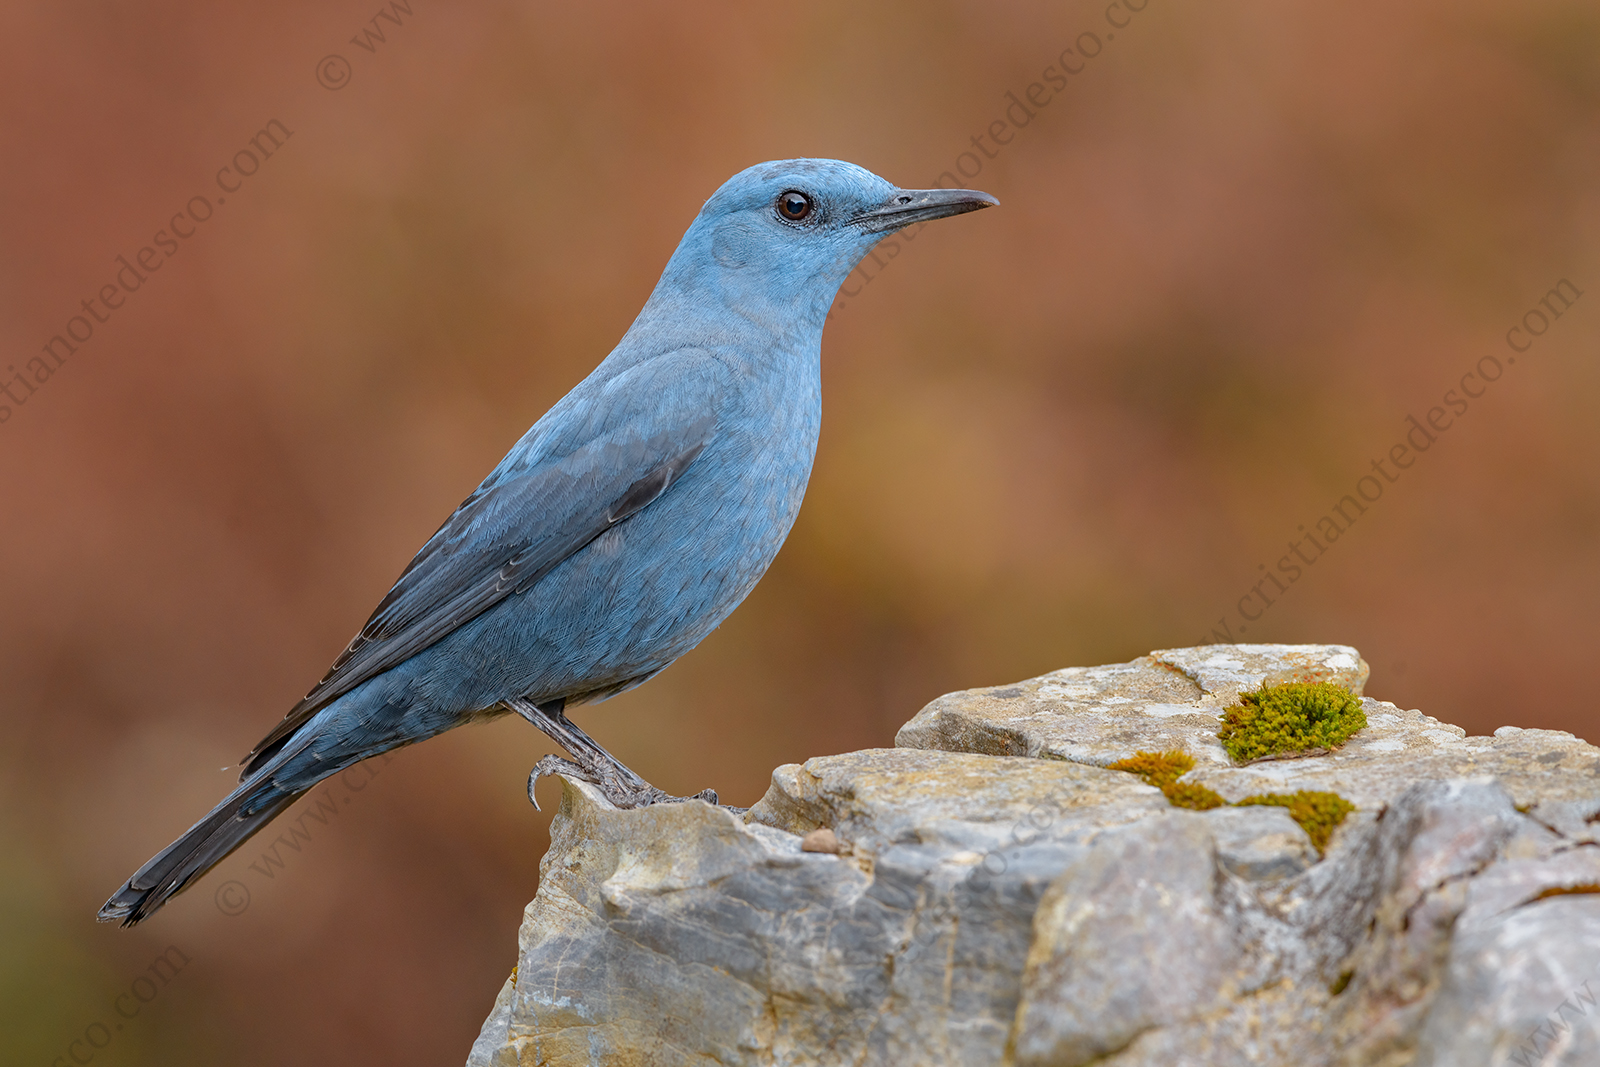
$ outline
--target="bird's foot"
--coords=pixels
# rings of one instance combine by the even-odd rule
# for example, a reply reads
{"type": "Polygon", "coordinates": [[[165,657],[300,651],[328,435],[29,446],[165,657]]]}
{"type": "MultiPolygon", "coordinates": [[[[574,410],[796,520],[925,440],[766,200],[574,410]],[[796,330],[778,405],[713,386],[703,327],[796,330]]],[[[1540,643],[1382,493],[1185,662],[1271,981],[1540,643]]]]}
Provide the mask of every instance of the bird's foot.
{"type": "Polygon", "coordinates": [[[702,800],[714,806],[718,805],[718,795],[714,789],[706,789],[690,797],[673,796],[635,777],[630,779],[608,767],[600,768],[586,767],[574,761],[547,754],[536,763],[530,774],[528,782],[528,795],[535,808],[539,808],[535,795],[535,785],[541,777],[558,774],[586,781],[598,787],[606,798],[614,807],[625,810],[645,807],[659,803],[676,803],[691,800],[702,800]]]}

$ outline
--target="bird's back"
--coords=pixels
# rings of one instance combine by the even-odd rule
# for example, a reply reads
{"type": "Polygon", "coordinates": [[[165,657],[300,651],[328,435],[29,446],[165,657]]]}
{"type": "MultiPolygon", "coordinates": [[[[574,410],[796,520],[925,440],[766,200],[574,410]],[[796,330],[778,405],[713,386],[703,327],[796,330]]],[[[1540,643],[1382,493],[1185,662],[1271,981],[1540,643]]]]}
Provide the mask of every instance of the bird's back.
{"type": "Polygon", "coordinates": [[[708,442],[682,477],[649,507],[600,535],[526,593],[513,612],[517,625],[553,647],[532,691],[577,699],[656,672],[698,643],[743,600],[773,561],[798,514],[815,455],[821,420],[819,350],[779,353],[711,348],[678,350],[669,356],[686,370],[678,379],[691,403],[716,421],[708,442]]]}

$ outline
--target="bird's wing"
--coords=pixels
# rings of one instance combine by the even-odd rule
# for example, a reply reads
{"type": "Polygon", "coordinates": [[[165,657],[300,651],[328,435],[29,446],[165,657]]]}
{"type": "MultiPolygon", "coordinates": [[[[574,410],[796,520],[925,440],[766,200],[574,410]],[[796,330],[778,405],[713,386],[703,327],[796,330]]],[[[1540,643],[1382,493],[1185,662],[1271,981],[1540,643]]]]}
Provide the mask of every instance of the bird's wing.
{"type": "Polygon", "coordinates": [[[424,545],[329,672],[245,758],[245,776],[269,757],[275,746],[340,695],[422,651],[512,593],[525,591],[563,560],[609,529],[658,499],[693,463],[716,431],[714,388],[683,388],[685,377],[673,376],[674,389],[660,392],[662,366],[628,372],[593,399],[576,436],[589,438],[557,456],[533,462],[515,451],[424,545]]]}

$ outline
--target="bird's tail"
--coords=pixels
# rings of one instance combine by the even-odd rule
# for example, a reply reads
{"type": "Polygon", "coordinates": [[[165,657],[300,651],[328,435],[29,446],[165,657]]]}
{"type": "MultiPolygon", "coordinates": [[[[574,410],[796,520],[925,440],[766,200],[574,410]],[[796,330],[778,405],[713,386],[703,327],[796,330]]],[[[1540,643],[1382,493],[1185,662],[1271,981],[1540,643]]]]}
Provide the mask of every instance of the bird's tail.
{"type": "Polygon", "coordinates": [[[273,765],[245,781],[184,834],[141,867],[98,911],[99,922],[121,919],[124,926],[132,926],[151,915],[194,880],[225,858],[302,794],[305,790],[286,790],[272,780],[273,765]]]}

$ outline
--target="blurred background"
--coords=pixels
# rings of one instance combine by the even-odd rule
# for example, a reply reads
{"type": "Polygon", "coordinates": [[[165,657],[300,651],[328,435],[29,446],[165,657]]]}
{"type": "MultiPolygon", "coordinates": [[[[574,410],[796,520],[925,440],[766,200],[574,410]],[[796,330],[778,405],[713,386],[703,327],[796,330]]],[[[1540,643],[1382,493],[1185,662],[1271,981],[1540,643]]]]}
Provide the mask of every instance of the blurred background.
{"type": "Polygon", "coordinates": [[[772,572],[727,624],[657,681],[575,718],[656,785],[753,803],[778,763],[891,742],[898,726],[938,694],[1240,634],[1239,601],[1273,562],[1486,355],[1565,277],[1584,295],[1249,629],[1248,640],[1353,643],[1373,667],[1368,692],[1484,733],[1506,723],[1597,734],[1592,661],[1600,595],[1600,368],[1600,8],[1580,1],[1426,0],[1408,5],[1153,1],[1114,32],[1095,3],[554,4],[416,0],[375,20],[373,3],[27,2],[0,6],[0,340],[15,375],[195,196],[219,197],[214,177],[273,118],[293,134],[60,367],[0,424],[0,903],[0,1040],[15,1063],[460,1063],[510,967],[559,790],[541,785],[542,816],[523,797],[525,773],[548,744],[518,720],[458,731],[329,783],[322,809],[294,809],[150,922],[130,932],[91,921],[108,893],[230,789],[238,760],[320,676],[424,540],[532,421],[600,360],[628,326],[700,203],[733,172],[770,157],[845,157],[909,187],[961,166],[1002,208],[929,227],[835,310],[824,339],[825,427],[805,508],[772,572]],[[1104,48],[1022,127],[990,127],[1085,32],[1104,48]]]}

